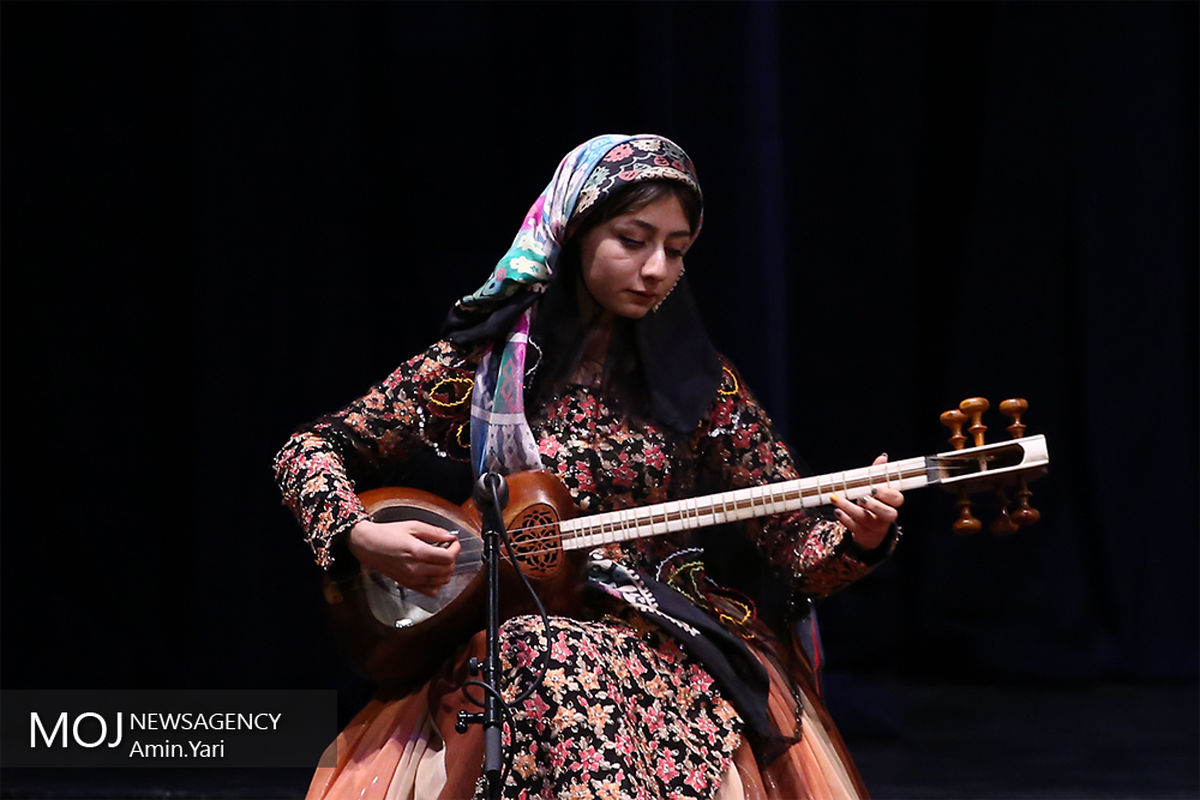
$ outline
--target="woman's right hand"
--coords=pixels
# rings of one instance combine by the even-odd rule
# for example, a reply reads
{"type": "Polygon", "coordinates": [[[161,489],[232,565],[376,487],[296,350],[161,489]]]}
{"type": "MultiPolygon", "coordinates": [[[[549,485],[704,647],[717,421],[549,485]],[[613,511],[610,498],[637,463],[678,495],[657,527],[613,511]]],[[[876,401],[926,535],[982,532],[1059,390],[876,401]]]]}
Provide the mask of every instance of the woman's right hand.
{"type": "Polygon", "coordinates": [[[404,587],[432,596],[453,576],[455,562],[461,547],[455,534],[423,522],[409,521],[377,523],[367,519],[355,524],[349,533],[348,545],[352,554],[365,566],[394,579],[404,587]]]}

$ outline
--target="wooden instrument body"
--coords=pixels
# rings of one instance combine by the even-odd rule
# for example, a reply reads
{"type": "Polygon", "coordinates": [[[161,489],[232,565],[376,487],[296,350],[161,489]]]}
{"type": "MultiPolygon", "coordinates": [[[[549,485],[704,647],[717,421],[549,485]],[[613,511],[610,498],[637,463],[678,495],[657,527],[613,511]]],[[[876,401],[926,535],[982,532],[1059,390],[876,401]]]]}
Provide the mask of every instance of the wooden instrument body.
{"type": "MultiPolygon", "coordinates": [[[[418,594],[373,571],[362,569],[342,578],[326,577],[325,596],[339,638],[350,660],[381,685],[403,691],[427,676],[473,634],[485,628],[486,592],[481,518],[472,500],[459,506],[422,490],[394,487],[365,491],[360,497],[375,522],[419,520],[457,533],[461,547],[452,580],[434,597],[418,594]]],[[[576,516],[577,509],[566,487],[549,472],[521,472],[506,477],[510,497],[502,519],[522,571],[550,613],[567,613],[578,608],[583,584],[584,552],[564,552],[555,540],[547,547],[547,526],[556,531],[556,522],[576,516]]],[[[502,547],[500,598],[502,620],[537,609],[502,547]]]]}

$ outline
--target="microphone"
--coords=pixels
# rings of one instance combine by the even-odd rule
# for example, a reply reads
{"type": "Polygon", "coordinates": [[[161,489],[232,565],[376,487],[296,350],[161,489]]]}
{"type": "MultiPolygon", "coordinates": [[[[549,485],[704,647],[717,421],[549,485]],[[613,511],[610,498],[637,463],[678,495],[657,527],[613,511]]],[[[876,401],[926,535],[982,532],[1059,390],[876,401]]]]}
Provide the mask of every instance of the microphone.
{"type": "Polygon", "coordinates": [[[492,470],[483,474],[478,478],[473,491],[473,499],[476,506],[482,514],[488,511],[496,512],[496,505],[502,510],[509,502],[509,492],[507,483],[502,475],[492,470]]]}
{"type": "Polygon", "coordinates": [[[498,687],[495,683],[500,673],[499,649],[500,603],[499,593],[500,575],[499,570],[500,562],[499,539],[505,534],[502,510],[509,502],[509,489],[503,476],[490,470],[479,477],[473,491],[473,500],[481,516],[484,545],[483,558],[487,577],[488,593],[486,612],[486,647],[483,665],[483,683],[493,688],[485,694],[484,710],[481,714],[459,713],[459,724],[463,728],[473,722],[483,724],[485,738],[485,749],[483,771],[487,781],[488,797],[500,798],[502,770],[501,711],[498,687]]]}

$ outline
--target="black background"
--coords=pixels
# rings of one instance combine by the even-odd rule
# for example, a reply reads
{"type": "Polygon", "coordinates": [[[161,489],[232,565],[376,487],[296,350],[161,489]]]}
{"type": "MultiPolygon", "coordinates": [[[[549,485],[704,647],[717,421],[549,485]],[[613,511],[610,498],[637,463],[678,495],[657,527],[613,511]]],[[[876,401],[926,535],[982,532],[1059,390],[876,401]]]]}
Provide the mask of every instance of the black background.
{"type": "MultiPolygon", "coordinates": [[[[1048,435],[1052,472],[1033,486],[1042,522],[1010,538],[954,536],[952,498],[936,490],[909,495],[899,553],[857,587],[820,603],[833,706],[852,736],[888,730],[889,686],[927,682],[1023,686],[1194,685],[1197,673],[1197,6],[1193,3],[257,3],[3,3],[3,685],[7,688],[341,688],[350,714],[366,689],[340,662],[325,624],[318,572],[271,482],[270,459],[294,426],[349,401],[433,338],[450,301],[481,284],[565,151],[598,132],[656,132],[677,140],[696,161],[706,196],[705,227],[689,259],[689,275],[716,345],[739,365],[793,447],[817,473],[863,465],[884,449],[897,459],[947,448],[938,414],[967,396],[1028,397],[1030,432],[1048,435]]],[[[992,412],[990,439],[1005,438],[1003,418],[992,412]]]]}

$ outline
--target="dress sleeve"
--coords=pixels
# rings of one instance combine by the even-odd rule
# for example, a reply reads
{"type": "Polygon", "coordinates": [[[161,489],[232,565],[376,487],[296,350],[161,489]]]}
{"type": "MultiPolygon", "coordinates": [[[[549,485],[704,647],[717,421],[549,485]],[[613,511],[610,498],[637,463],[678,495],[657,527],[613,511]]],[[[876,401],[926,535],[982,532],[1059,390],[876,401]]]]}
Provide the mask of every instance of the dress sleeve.
{"type": "MultiPolygon", "coordinates": [[[[770,418],[752,395],[734,366],[723,359],[723,379],[708,415],[697,430],[696,452],[700,454],[701,485],[717,492],[791,480],[801,477],[788,446],[777,439],[770,418]]],[[[880,546],[868,552],[857,545],[849,531],[834,516],[831,506],[820,507],[765,517],[744,523],[747,533],[777,570],[786,575],[794,591],[812,597],[825,597],[866,575],[890,554],[896,544],[898,529],[894,526],[880,546]]]]}
{"type": "Polygon", "coordinates": [[[274,476],[285,504],[299,521],[318,565],[327,570],[334,562],[335,543],[357,522],[369,517],[356,493],[356,483],[387,467],[404,461],[415,449],[426,449],[457,460],[465,460],[470,453],[467,426],[473,371],[461,352],[448,342],[440,342],[399,366],[390,376],[342,409],[303,426],[290,436],[274,458],[274,476]]]}

